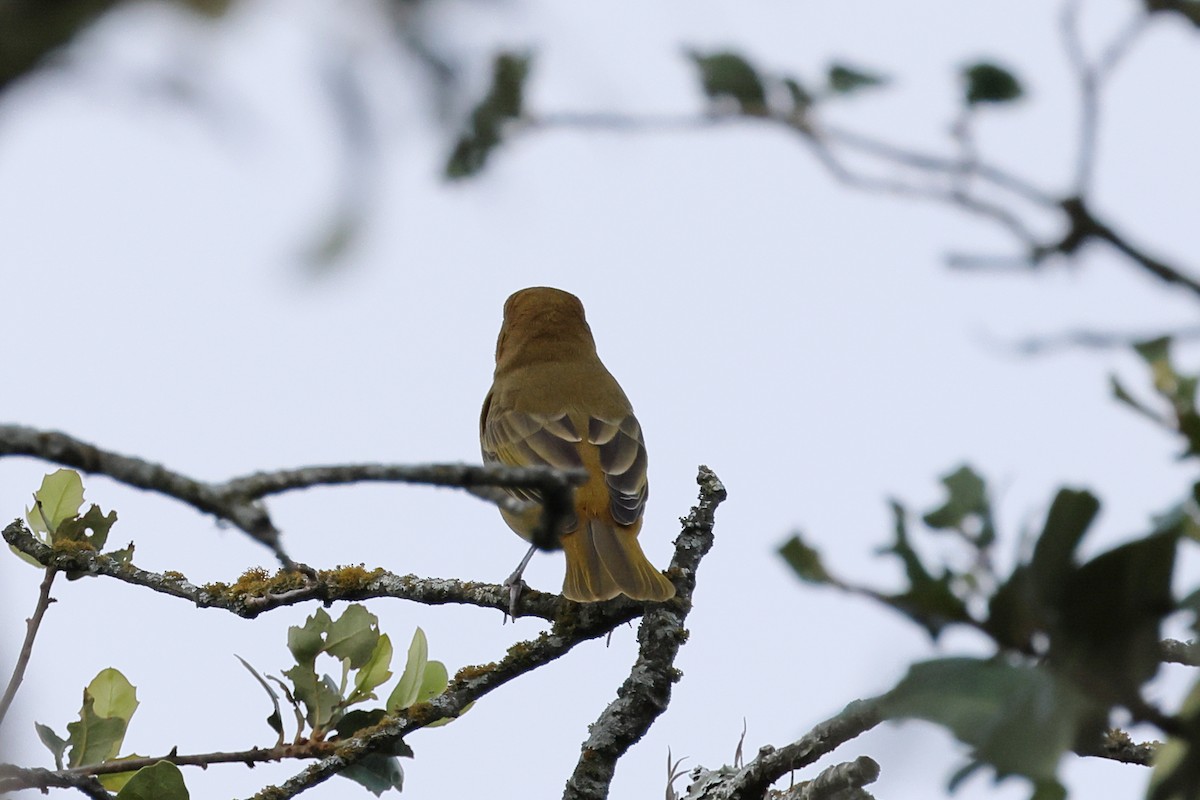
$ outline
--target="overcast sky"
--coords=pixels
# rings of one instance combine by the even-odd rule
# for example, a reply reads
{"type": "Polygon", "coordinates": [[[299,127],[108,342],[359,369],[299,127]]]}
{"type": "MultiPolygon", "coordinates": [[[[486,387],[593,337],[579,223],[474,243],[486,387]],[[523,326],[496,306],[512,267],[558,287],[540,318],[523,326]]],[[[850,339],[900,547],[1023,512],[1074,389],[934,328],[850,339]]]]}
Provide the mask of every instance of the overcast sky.
{"type": "MultiPolygon", "coordinates": [[[[945,267],[947,251],[1011,254],[1013,243],[987,224],[942,209],[837,187],[794,136],[756,126],[633,134],[558,131],[531,134],[502,149],[481,179],[449,186],[438,175],[450,138],[417,66],[401,57],[370,3],[251,2],[209,25],[167,8],[134,8],[106,20],[74,47],[68,67],[29,79],[0,98],[0,342],[10,370],[0,420],[55,429],[213,481],[256,470],[335,462],[478,462],[477,423],[505,297],[525,285],[555,285],[582,297],[602,357],[627,390],[647,435],[652,491],[641,541],[654,564],[666,566],[680,518],[696,500],[696,465],[711,465],[730,490],[698,586],[671,708],[618,766],[613,798],[662,796],[668,747],[689,766],[730,763],[745,719],[747,753],[790,742],[852,700],[888,689],[914,658],[985,651],[979,639],[953,633],[935,649],[914,625],[862,601],[798,585],[773,552],[791,530],[802,529],[840,575],[895,588],[900,570],[872,553],[889,538],[888,496],[924,511],[941,499],[937,477],[968,460],[991,480],[1008,560],[1062,483],[1092,488],[1105,502],[1088,553],[1147,530],[1148,518],[1185,495],[1193,475],[1173,460],[1176,443],[1109,399],[1108,375],[1146,387],[1137,359],[1119,350],[1017,357],[1013,342],[1079,328],[1135,333],[1193,324],[1196,307],[1100,249],[1032,275],[963,275],[945,267]],[[370,108],[373,187],[362,228],[332,268],[316,273],[304,261],[335,215],[346,146],[321,84],[321,69],[350,53],[370,108]],[[171,69],[194,85],[199,101],[181,101],[154,80],[171,69]]],[[[959,64],[985,55],[1008,63],[1028,84],[1029,98],[980,120],[979,144],[992,159],[1057,193],[1069,186],[1078,114],[1053,2],[621,2],[587,6],[521,1],[498,5],[447,3],[436,38],[482,87],[490,54],[502,43],[536,49],[529,99],[534,110],[688,114],[704,108],[682,48],[739,48],[769,69],[817,77],[834,58],[891,74],[891,86],[841,102],[829,119],[906,144],[947,152],[959,64]]],[[[107,580],[58,583],[18,705],[4,726],[10,758],[50,767],[32,732],[34,719],[62,731],[78,712],[81,688],[103,667],[116,666],[136,685],[140,702],[124,751],[193,753],[271,744],[267,699],[233,654],[270,673],[287,668],[286,632],[314,607],[281,608],[252,623],[107,580]]],[[[559,796],[587,731],[633,662],[636,630],[628,627],[488,696],[458,722],[410,737],[417,759],[405,762],[408,797],[559,796]]],[[[1164,19],[1153,24],[1107,93],[1095,196],[1098,209],[1159,254],[1196,266],[1200,52],[1194,31],[1164,19]]],[[[501,582],[525,550],[491,507],[456,491],[397,486],[355,486],[286,495],[269,503],[292,557],[318,567],[361,562],[396,572],[501,582]]],[[[274,566],[266,550],[175,502],[85,477],[88,500],[119,511],[113,542],[136,541],[139,566],[183,571],[194,583],[233,579],[250,565],[274,566]]],[[[450,668],[491,661],[544,626],[472,608],[427,608],[396,601],[370,604],[395,643],[424,627],[431,654],[450,668]]],[[[936,797],[965,752],[928,725],[884,726],[836,751],[836,761],[869,754],[883,766],[877,798],[936,797]]],[[[243,796],[301,770],[301,763],[185,771],[194,798],[243,796]]],[[[18,642],[36,596],[38,572],[12,558],[0,561],[3,641],[18,642]]],[[[1068,758],[1062,772],[1070,787],[1137,797],[1149,773],[1139,768],[1068,758]]],[[[0,460],[0,513],[19,516],[49,466],[29,459],[0,460]]],[[[1083,2],[1086,45],[1095,53],[1135,12],[1133,1],[1083,2]]],[[[525,575],[535,588],[558,590],[562,557],[539,555],[525,575]]],[[[1023,797],[1028,789],[1014,780],[995,791],[981,774],[959,796],[1023,797]]],[[[369,796],[337,778],[307,794],[314,798],[369,796]]]]}

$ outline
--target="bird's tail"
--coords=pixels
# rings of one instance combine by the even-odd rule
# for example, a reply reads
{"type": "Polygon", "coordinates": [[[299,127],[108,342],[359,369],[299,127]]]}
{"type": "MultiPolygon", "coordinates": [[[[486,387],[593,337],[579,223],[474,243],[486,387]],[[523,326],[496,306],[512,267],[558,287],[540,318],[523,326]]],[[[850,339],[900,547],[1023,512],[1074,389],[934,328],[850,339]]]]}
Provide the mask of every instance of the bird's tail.
{"type": "Polygon", "coordinates": [[[578,602],[592,602],[610,599],[622,593],[635,600],[664,601],[674,596],[675,589],[672,583],[647,560],[639,544],[636,530],[623,529],[610,522],[591,519],[584,521],[576,532],[563,536],[561,542],[566,558],[566,573],[562,594],[568,599],[578,602]]]}

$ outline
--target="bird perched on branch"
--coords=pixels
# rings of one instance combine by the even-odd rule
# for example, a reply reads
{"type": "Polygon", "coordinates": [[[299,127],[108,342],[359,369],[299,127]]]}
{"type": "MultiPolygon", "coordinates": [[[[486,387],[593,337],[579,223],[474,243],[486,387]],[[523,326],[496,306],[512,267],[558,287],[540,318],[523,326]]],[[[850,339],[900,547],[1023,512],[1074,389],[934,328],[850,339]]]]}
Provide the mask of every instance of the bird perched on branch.
{"type": "MultiPolygon", "coordinates": [[[[583,469],[589,477],[575,492],[573,509],[562,516],[552,545],[563,549],[567,561],[562,595],[576,602],[603,601],[622,593],[635,600],[663,601],[675,595],[674,585],[646,559],[637,539],[648,493],[646,451],[641,428],[621,387],[601,362],[579,298],[555,288],[535,287],[518,291],[508,298],[497,344],[494,382],[484,401],[479,427],[484,462],[520,466],[544,465],[562,469],[583,469]]],[[[541,507],[532,503],[526,512],[516,514],[500,509],[506,523],[521,537],[532,542],[541,520],[541,507]]],[[[521,574],[536,549],[535,543],[507,582],[517,598],[521,574]]],[[[528,490],[513,489],[509,492],[523,500],[540,499],[528,490]]]]}

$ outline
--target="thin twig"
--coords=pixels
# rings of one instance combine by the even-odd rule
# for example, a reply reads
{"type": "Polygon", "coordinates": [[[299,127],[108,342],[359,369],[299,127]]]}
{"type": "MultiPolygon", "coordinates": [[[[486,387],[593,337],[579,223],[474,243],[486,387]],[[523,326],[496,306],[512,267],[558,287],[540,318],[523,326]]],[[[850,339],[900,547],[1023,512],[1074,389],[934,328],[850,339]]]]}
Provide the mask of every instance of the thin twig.
{"type": "Polygon", "coordinates": [[[57,570],[48,566],[40,586],[38,598],[34,612],[28,620],[26,634],[4,694],[0,701],[0,727],[3,722],[21,684],[32,653],[33,644],[45,613],[53,599],[49,595],[57,570]]]}
{"type": "Polygon", "coordinates": [[[206,483],[145,460],[107,451],[63,433],[12,425],[0,425],[0,457],[11,455],[30,456],[110,477],[125,484],[165,495],[231,523],[271,549],[285,569],[300,568],[284,551],[279,533],[259,499],[272,495],[315,486],[387,481],[463,488],[516,514],[528,508],[503,492],[489,491],[489,487],[533,489],[543,500],[543,527],[554,531],[556,518],[572,506],[573,488],[587,480],[583,471],[564,471],[541,467],[477,466],[458,464],[404,465],[368,464],[318,466],[251,474],[220,483],[206,483]]]}

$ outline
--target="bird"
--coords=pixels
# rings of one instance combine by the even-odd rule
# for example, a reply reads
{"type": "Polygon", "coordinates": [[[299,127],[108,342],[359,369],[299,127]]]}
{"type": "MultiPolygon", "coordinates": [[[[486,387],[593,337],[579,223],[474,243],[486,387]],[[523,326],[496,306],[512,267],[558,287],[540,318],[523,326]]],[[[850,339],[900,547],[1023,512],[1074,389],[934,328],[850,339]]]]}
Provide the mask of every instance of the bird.
{"type": "MultiPolygon", "coordinates": [[[[599,358],[582,303],[574,294],[551,287],[531,287],[516,292],[507,299],[496,347],[494,379],[484,401],[480,419],[481,450],[485,463],[585,470],[588,479],[575,489],[573,509],[563,515],[553,544],[564,551],[566,566],[562,595],[575,602],[597,602],[623,595],[638,601],[666,601],[675,595],[675,585],[646,558],[638,540],[648,493],[646,449],[642,430],[624,391],[599,358]]],[[[542,517],[539,504],[531,503],[519,514],[500,508],[507,526],[531,543],[542,517]]],[[[515,614],[522,573],[537,547],[534,543],[505,585],[512,591],[510,609],[515,614]]],[[[522,501],[539,500],[536,492],[519,489],[505,490],[522,501]]]]}

